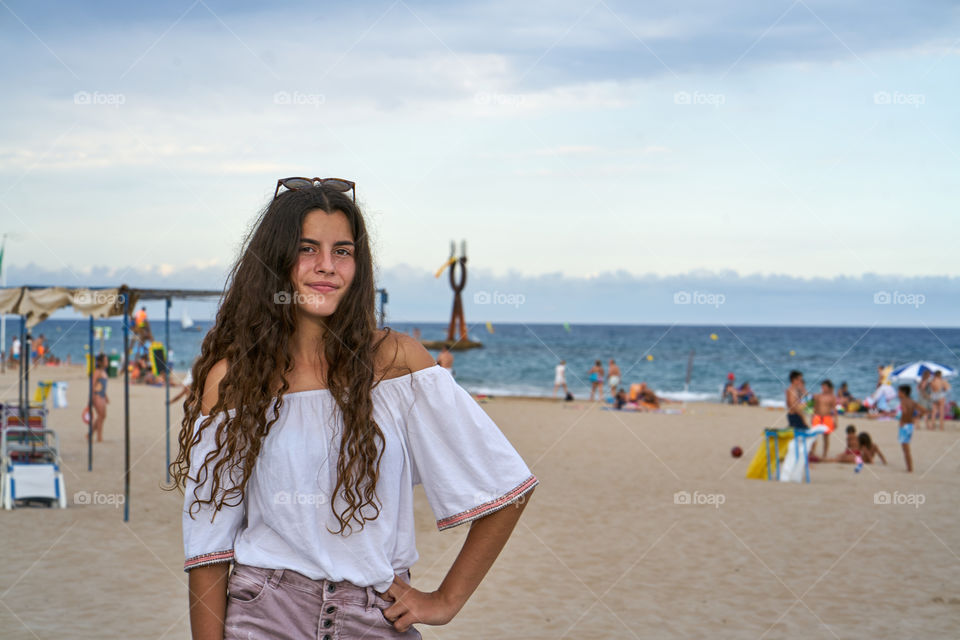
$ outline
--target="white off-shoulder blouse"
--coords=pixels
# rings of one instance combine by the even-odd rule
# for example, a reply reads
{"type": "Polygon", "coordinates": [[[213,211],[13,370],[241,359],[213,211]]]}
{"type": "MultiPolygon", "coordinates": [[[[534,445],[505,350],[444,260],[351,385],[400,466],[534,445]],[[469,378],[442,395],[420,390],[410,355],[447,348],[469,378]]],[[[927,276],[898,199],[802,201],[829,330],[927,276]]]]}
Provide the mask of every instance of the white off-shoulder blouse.
{"type": "MultiPolygon", "coordinates": [[[[344,422],[328,389],[285,393],[277,422],[271,427],[248,482],[243,502],[214,511],[210,504],[194,505],[192,518],[188,512],[195,493],[205,499],[211,495],[213,460],[199,483],[187,479],[183,516],[185,570],[208,564],[233,561],[248,565],[294,570],[315,580],[345,581],[386,591],[396,574],[412,567],[417,559],[413,513],[413,486],[422,484],[439,529],[446,529],[487,515],[519,499],[539,482],[494,422],[442,366],[432,366],[403,376],[382,381],[372,389],[373,417],[384,435],[384,448],[376,490],[381,514],[347,536],[333,533],[340,528],[329,504],[336,481],[336,464],[344,422]]],[[[206,455],[214,449],[215,429],[224,422],[222,413],[205,431],[191,453],[191,478],[196,478],[206,455]]],[[[231,488],[241,479],[238,470],[231,479],[224,476],[221,487],[231,488]]],[[[342,513],[343,497],[336,497],[337,511],[342,513]]],[[[201,416],[194,425],[195,431],[206,416],[201,416]]],[[[236,504],[237,496],[226,500],[236,504]]],[[[373,515],[369,506],[363,513],[373,515]]]]}

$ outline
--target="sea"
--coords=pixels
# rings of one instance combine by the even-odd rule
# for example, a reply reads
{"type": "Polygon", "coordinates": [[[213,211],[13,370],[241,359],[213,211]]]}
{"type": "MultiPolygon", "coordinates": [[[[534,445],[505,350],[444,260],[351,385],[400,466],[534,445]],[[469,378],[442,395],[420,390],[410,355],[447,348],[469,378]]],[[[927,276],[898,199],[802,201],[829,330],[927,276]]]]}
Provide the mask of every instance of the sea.
{"type": "MultiPolygon", "coordinates": [[[[644,381],[663,397],[686,402],[717,401],[728,373],[735,373],[737,385],[748,381],[765,406],[782,406],[790,370],[803,371],[808,389],[819,389],[819,380],[830,379],[837,385],[845,380],[855,397],[864,397],[875,389],[878,365],[897,365],[918,360],[930,360],[955,367],[960,366],[960,328],[818,327],[534,324],[505,324],[471,326],[469,338],[483,343],[483,348],[455,352],[454,373],[460,385],[477,394],[552,397],[555,365],[566,360],[568,388],[577,400],[589,398],[588,371],[598,359],[605,367],[612,357],[622,369],[623,386],[644,381]]],[[[89,338],[90,320],[47,319],[33,328],[33,336],[44,335],[52,353],[63,360],[69,355],[73,363],[83,362],[89,338]]],[[[197,320],[192,330],[183,330],[179,320],[170,320],[170,356],[175,371],[186,371],[198,355],[204,334],[212,322],[197,320]]],[[[122,353],[122,321],[118,319],[95,320],[95,327],[109,327],[95,343],[94,352],[122,353]]],[[[395,323],[388,325],[397,332],[412,333],[418,328],[423,339],[445,339],[447,323],[395,323]]],[[[7,349],[14,334],[20,334],[19,317],[6,317],[7,349]]],[[[150,320],[156,339],[165,342],[163,318],[150,320]]]]}

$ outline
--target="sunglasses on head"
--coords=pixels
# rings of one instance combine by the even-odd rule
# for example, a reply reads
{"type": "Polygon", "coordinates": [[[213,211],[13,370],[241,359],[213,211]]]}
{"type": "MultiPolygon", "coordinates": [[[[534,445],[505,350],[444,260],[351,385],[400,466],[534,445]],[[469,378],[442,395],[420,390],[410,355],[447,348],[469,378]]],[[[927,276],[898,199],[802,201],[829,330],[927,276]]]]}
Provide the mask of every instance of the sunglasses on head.
{"type": "Polygon", "coordinates": [[[281,186],[291,190],[297,190],[309,188],[316,186],[326,186],[342,193],[351,192],[354,203],[356,201],[355,184],[353,181],[336,178],[320,178],[290,177],[278,180],[275,192],[274,199],[279,195],[279,190],[281,186]]]}

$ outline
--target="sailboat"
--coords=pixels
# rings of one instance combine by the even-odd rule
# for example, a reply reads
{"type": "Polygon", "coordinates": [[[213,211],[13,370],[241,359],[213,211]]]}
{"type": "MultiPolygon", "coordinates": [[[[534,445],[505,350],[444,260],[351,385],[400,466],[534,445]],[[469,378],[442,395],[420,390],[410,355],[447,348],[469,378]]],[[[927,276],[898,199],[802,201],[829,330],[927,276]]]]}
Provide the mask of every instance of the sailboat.
{"type": "Polygon", "coordinates": [[[201,331],[202,329],[199,325],[195,325],[194,321],[190,317],[186,309],[184,309],[182,313],[181,322],[181,331],[201,331]]]}

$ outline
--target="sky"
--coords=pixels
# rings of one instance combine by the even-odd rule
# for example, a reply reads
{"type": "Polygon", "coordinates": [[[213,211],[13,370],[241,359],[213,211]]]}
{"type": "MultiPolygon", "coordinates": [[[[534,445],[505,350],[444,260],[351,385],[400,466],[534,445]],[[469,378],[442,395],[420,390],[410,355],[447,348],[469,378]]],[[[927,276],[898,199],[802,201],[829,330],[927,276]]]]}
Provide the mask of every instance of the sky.
{"type": "MultiPolygon", "coordinates": [[[[445,321],[452,297],[445,279],[433,278],[455,239],[468,241],[467,320],[647,323],[692,322],[956,326],[960,310],[958,184],[960,138],[955,107],[960,97],[960,8],[949,2],[528,2],[453,2],[261,3],[202,0],[151,3],[0,2],[0,83],[0,233],[8,234],[4,264],[8,284],[175,286],[220,289],[249,226],[281,177],[299,175],[354,179],[373,237],[380,285],[388,289],[393,320],[445,321]]],[[[213,302],[192,315],[211,317],[213,302]]]]}

